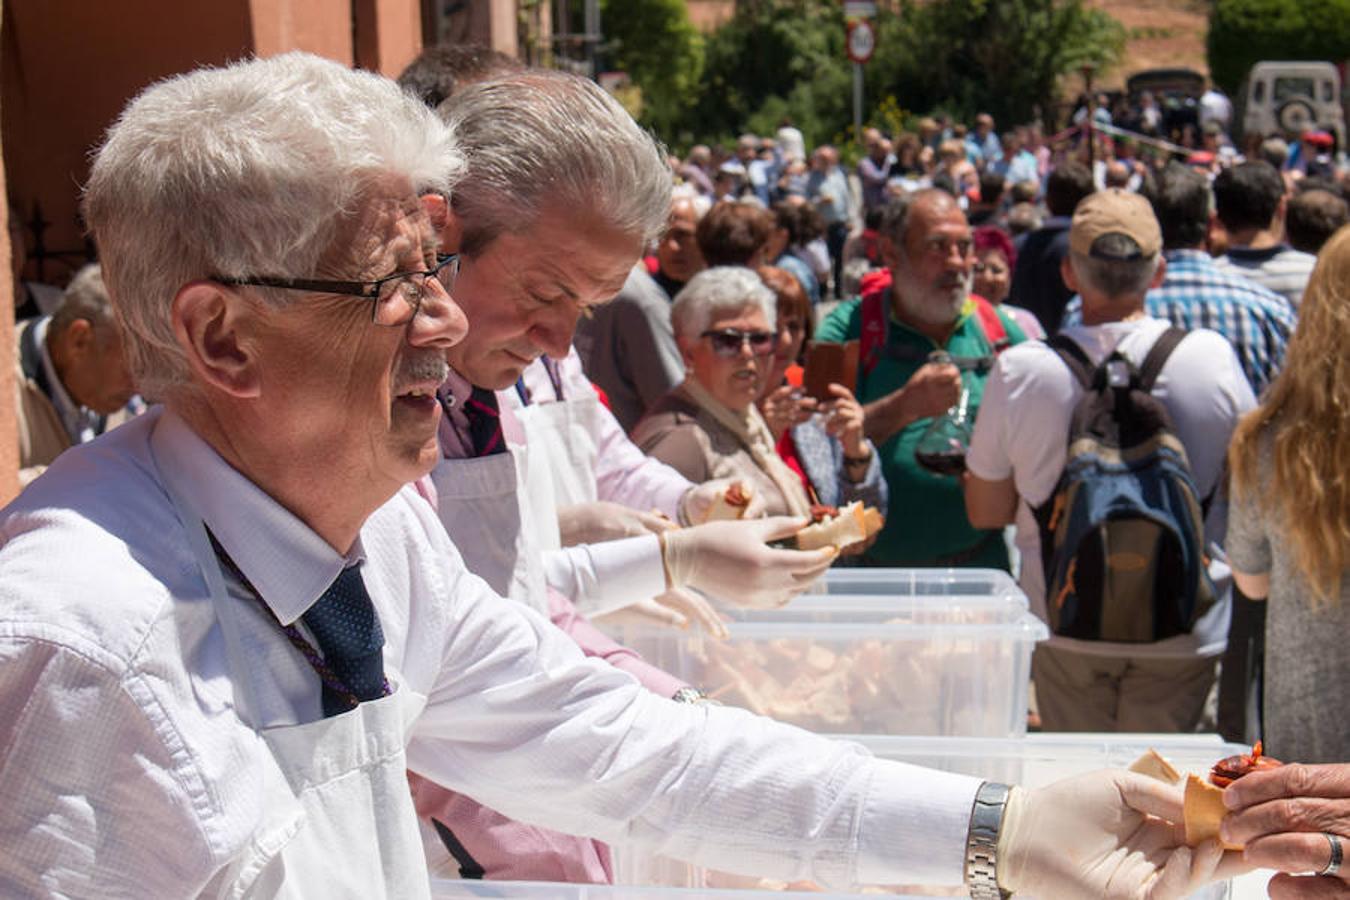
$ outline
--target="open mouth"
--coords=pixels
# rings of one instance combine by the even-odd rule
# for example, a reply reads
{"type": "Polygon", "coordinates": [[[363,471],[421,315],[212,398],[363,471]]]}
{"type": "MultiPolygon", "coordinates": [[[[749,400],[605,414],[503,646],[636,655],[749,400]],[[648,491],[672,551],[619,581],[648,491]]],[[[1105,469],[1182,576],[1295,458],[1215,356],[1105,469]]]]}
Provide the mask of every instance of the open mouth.
{"type": "Polygon", "coordinates": [[[436,386],[418,385],[396,395],[395,402],[398,406],[409,411],[425,414],[433,415],[438,413],[439,405],[436,395],[436,386]]]}

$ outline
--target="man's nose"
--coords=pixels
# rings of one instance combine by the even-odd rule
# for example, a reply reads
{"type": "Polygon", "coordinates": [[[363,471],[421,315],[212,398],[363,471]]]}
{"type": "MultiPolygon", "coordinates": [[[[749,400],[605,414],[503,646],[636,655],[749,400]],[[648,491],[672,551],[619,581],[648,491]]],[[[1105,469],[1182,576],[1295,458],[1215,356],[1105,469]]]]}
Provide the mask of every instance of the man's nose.
{"type": "Polygon", "coordinates": [[[547,315],[536,320],[530,332],[533,342],[548,355],[556,359],[562,359],[568,354],[581,312],[580,306],[569,300],[559,300],[549,309],[547,315]]]}
{"type": "Polygon", "coordinates": [[[437,278],[427,280],[426,291],[417,314],[409,325],[408,341],[412,346],[435,347],[451,347],[462,341],[468,332],[468,321],[462,310],[451,294],[437,278]]]}

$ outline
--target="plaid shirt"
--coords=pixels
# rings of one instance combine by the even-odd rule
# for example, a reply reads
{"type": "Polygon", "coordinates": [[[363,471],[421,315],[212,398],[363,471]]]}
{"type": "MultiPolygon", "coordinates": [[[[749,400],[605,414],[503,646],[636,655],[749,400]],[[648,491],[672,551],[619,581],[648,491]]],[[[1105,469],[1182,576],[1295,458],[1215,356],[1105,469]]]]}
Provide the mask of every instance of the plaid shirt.
{"type": "MultiPolygon", "coordinates": [[[[1167,268],[1162,286],[1148,292],[1146,302],[1149,316],[1170,320],[1175,326],[1189,331],[1196,328],[1210,329],[1224,336],[1234,347],[1245,375],[1258,397],[1283,365],[1287,344],[1296,324],[1296,315],[1290,303],[1281,296],[1245,277],[1220,271],[1204,251],[1183,249],[1164,251],[1167,268]]],[[[1075,296],[1066,309],[1063,325],[1081,324],[1081,299],[1075,296]]]]}

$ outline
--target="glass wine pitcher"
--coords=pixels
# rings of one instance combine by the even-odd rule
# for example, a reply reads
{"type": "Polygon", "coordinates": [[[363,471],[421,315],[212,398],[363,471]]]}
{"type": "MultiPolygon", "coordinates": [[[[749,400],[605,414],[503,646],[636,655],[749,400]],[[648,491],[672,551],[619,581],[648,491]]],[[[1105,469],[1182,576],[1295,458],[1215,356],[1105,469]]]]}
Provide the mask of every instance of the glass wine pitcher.
{"type": "MultiPolygon", "coordinates": [[[[934,418],[921,437],[915,449],[915,458],[921,467],[939,476],[960,476],[965,470],[965,460],[972,436],[973,423],[968,409],[969,391],[963,380],[959,401],[941,416],[934,418]]],[[[945,351],[935,351],[928,359],[934,363],[951,363],[951,358],[945,351]]]]}

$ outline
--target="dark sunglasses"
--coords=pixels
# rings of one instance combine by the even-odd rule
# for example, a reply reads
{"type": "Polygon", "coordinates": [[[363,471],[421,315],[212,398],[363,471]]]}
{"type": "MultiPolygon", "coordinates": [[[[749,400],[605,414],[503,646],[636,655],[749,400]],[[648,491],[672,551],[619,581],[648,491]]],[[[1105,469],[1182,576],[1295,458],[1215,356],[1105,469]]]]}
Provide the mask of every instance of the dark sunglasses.
{"type": "Polygon", "coordinates": [[[743,345],[748,342],[753,355],[765,355],[772,352],[776,337],[772,331],[744,331],[737,329],[727,328],[716,330],[709,330],[702,333],[701,337],[708,338],[715,353],[720,356],[731,357],[738,355],[743,345]]]}

